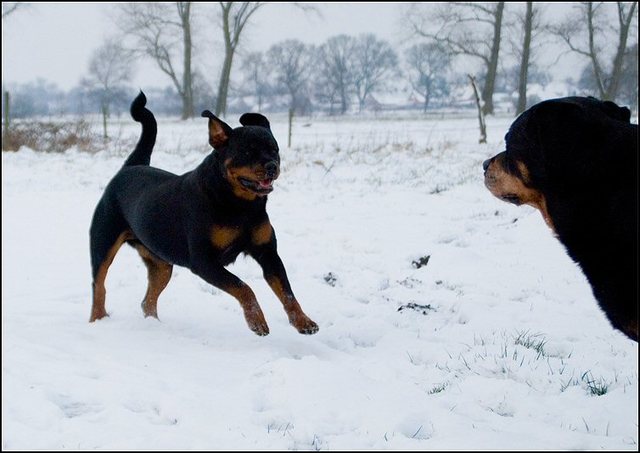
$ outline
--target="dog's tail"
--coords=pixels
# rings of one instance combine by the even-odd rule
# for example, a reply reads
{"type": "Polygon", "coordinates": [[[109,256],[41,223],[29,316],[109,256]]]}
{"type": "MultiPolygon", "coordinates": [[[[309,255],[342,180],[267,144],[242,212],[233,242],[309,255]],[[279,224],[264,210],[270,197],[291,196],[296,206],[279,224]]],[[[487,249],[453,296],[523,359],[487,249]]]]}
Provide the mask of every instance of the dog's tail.
{"type": "Polygon", "coordinates": [[[157,124],[154,116],[152,112],[145,108],[147,98],[141,90],[140,93],[133,101],[130,108],[130,113],[134,120],[142,124],[142,130],[140,138],[134,150],[124,163],[124,166],[145,165],[149,165],[152,151],[155,143],[157,132],[157,124]]]}

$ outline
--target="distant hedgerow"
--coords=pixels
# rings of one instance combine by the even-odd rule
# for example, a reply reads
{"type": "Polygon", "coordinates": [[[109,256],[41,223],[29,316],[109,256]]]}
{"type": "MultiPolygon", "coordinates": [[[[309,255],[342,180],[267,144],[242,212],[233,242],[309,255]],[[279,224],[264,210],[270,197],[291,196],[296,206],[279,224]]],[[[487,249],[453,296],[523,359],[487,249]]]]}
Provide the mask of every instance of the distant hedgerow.
{"type": "Polygon", "coordinates": [[[2,141],[2,151],[18,151],[23,145],[35,151],[54,153],[63,152],[70,148],[75,147],[82,151],[97,152],[104,146],[100,137],[91,131],[91,125],[86,121],[82,119],[76,121],[68,122],[24,122],[12,124],[8,130],[3,130],[2,141]]]}

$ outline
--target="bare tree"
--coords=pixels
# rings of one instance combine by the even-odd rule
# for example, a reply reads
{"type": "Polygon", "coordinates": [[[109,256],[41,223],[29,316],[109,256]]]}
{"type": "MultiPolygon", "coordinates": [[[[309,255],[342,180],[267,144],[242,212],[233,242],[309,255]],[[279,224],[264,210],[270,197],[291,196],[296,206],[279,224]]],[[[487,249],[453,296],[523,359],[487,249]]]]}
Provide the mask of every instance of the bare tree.
{"type": "Polygon", "coordinates": [[[249,90],[250,94],[255,96],[258,103],[258,110],[262,110],[264,99],[269,91],[269,78],[271,70],[269,65],[266,64],[263,52],[252,52],[243,57],[241,68],[245,75],[245,80],[250,88],[249,90]]]}
{"type": "Polygon", "coordinates": [[[409,81],[414,91],[423,97],[423,112],[426,113],[432,96],[438,92],[443,91],[446,85],[445,80],[445,75],[449,68],[451,63],[450,54],[446,52],[444,48],[437,43],[422,43],[411,46],[405,53],[408,68],[407,75],[409,81]]]}
{"type": "Polygon", "coordinates": [[[482,109],[485,114],[494,113],[493,96],[498,65],[501,40],[502,24],[505,2],[485,3],[470,3],[449,2],[436,6],[424,5],[428,10],[417,10],[414,5],[407,12],[406,18],[414,33],[420,36],[434,40],[447,48],[453,56],[463,55],[478,58],[484,64],[484,83],[481,96],[483,104],[482,109]]]}
{"type": "Polygon", "coordinates": [[[286,40],[271,46],[267,53],[267,59],[273,67],[276,86],[289,96],[290,108],[292,112],[306,109],[308,102],[308,84],[313,64],[313,49],[307,46],[299,40],[286,40]]]}
{"type": "Polygon", "coordinates": [[[251,17],[265,2],[219,2],[221,13],[223,38],[225,49],[225,54],[218,87],[218,93],[216,101],[215,114],[219,116],[226,113],[231,71],[234,57],[239,44],[242,33],[251,17]]]}
{"type": "Polygon", "coordinates": [[[107,129],[107,119],[110,114],[110,107],[117,97],[122,96],[124,91],[123,85],[130,80],[133,72],[133,62],[131,52],[124,49],[120,43],[114,39],[110,39],[93,52],[89,65],[89,76],[82,81],[83,87],[88,90],[91,95],[96,97],[100,105],[101,111],[103,118],[103,135],[105,139],[108,138],[107,129]]]}
{"type": "Polygon", "coordinates": [[[155,2],[145,3],[124,3],[119,5],[121,13],[118,22],[125,33],[135,38],[134,50],[153,58],[161,71],[168,76],[182,100],[182,119],[186,119],[194,116],[193,84],[192,55],[193,50],[192,37],[192,2],[159,3],[155,2]],[[182,73],[176,69],[180,55],[182,59],[182,73]],[[180,47],[180,51],[175,50],[180,47]]]}
{"type": "Polygon", "coordinates": [[[347,110],[349,106],[349,98],[352,90],[353,80],[353,63],[355,47],[356,43],[353,37],[345,35],[339,35],[329,38],[318,50],[318,84],[321,88],[325,98],[330,102],[330,106],[332,111],[334,102],[338,100],[340,107],[340,113],[344,114],[347,110]]]}
{"type": "Polygon", "coordinates": [[[385,41],[377,39],[375,35],[371,34],[363,34],[356,38],[353,61],[353,83],[356,95],[358,99],[360,112],[364,106],[365,102],[370,95],[378,89],[382,87],[386,81],[386,77],[396,69],[398,59],[395,53],[389,44],[385,41]]]}
{"type": "Polygon", "coordinates": [[[604,100],[615,100],[618,92],[624,65],[624,59],[630,35],[634,36],[633,30],[637,31],[637,2],[596,3],[592,2],[585,2],[576,6],[578,13],[578,19],[574,13],[562,23],[557,26],[551,28],[552,32],[560,38],[568,47],[571,51],[588,58],[592,67],[599,97],[604,100]],[[607,15],[613,9],[618,21],[612,21],[607,15]],[[607,66],[604,61],[608,55],[611,60],[607,66]],[[615,50],[611,46],[607,46],[608,42],[614,44],[615,50]]]}

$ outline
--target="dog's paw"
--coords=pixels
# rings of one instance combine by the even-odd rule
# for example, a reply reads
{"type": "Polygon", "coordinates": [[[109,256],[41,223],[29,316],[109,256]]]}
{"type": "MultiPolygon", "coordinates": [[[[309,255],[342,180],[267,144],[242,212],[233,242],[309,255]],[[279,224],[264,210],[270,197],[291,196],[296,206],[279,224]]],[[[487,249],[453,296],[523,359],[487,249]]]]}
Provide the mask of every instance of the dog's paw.
{"type": "Polygon", "coordinates": [[[92,323],[98,320],[100,320],[104,318],[109,317],[109,315],[106,311],[102,310],[103,311],[92,311],[89,322],[92,323]]]}
{"type": "Polygon", "coordinates": [[[258,323],[260,324],[249,325],[250,328],[256,335],[261,336],[265,336],[269,334],[269,328],[267,324],[265,323],[258,323]]]}
{"type": "Polygon", "coordinates": [[[297,329],[299,333],[309,335],[317,333],[319,329],[319,327],[315,322],[308,318],[306,318],[303,322],[293,326],[297,329]]]}
{"type": "Polygon", "coordinates": [[[265,318],[259,306],[256,303],[255,305],[245,310],[245,319],[249,328],[257,335],[261,336],[265,336],[269,334],[269,328],[265,318]]]}

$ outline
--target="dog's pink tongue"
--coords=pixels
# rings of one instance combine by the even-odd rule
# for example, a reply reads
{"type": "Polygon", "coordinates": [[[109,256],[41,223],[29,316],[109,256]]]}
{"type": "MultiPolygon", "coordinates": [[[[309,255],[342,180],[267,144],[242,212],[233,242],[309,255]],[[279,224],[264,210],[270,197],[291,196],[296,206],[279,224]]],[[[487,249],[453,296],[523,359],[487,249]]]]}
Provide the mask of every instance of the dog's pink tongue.
{"type": "Polygon", "coordinates": [[[260,188],[267,189],[272,187],[272,179],[267,179],[259,181],[260,188]]]}

